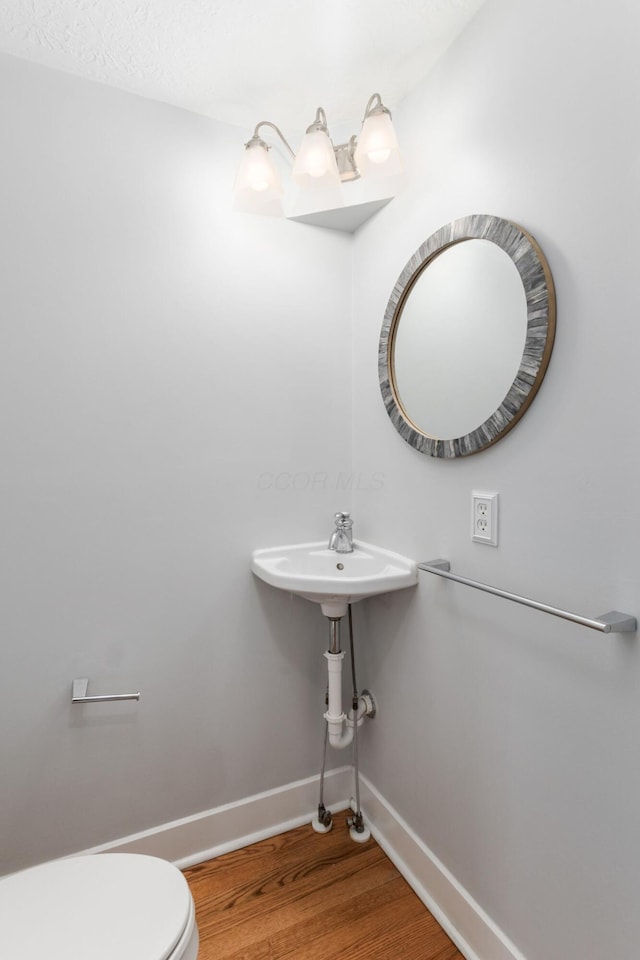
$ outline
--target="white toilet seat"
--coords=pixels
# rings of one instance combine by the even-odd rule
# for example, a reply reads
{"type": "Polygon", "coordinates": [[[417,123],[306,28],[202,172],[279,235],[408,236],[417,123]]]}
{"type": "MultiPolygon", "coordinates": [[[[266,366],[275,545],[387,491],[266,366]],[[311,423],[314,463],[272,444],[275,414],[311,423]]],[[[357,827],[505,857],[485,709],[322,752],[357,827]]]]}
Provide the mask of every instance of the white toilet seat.
{"type": "Polygon", "coordinates": [[[178,869],[166,861],[153,857],[125,853],[81,856],[52,862],[0,879],[0,955],[17,960],[74,960],[79,957],[95,960],[196,960],[198,949],[198,937],[192,896],[185,879],[178,869]]]}

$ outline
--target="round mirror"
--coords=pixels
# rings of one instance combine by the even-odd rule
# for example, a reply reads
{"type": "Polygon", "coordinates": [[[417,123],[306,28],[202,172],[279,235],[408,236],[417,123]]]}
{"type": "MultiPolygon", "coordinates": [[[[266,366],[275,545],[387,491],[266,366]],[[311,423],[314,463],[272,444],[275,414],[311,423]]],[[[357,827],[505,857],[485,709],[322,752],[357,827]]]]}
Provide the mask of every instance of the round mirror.
{"type": "Polygon", "coordinates": [[[387,307],[380,340],[379,367],[381,390],[389,416],[403,438],[422,453],[441,458],[463,456],[478,452],[500,439],[522,416],[539,388],[549,360],[555,329],[555,298],[550,270],[536,242],[520,226],[496,217],[478,215],[455,221],[433,234],[410,260],[399,277],[387,307]]]}

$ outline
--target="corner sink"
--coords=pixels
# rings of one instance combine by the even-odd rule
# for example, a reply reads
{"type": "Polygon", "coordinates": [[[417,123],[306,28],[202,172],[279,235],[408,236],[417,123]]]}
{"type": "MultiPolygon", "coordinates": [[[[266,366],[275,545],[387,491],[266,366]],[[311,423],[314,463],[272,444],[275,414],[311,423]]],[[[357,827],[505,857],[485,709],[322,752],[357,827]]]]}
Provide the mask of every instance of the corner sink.
{"type": "Polygon", "coordinates": [[[360,541],[354,544],[353,553],[339,553],[328,549],[325,541],[255,550],[252,555],[251,570],[260,579],[272,586],[320,604],[325,615],[334,619],[345,615],[349,604],[372,596],[413,586],[417,583],[418,573],[417,564],[406,557],[360,541]]]}

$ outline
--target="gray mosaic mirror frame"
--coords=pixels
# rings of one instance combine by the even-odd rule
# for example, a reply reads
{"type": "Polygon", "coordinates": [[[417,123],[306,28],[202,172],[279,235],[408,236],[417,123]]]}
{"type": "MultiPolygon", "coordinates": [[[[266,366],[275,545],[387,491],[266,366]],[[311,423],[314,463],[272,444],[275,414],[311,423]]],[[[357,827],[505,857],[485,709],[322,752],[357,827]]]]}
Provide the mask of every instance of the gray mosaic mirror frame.
{"type": "Polygon", "coordinates": [[[418,249],[405,266],[394,287],[386,308],[380,337],[378,361],[380,389],[387,412],[394,426],[404,440],[421,453],[441,459],[467,456],[488,448],[507,434],[525,413],[536,394],[545,375],[553,347],[556,321],[556,305],[554,285],[549,265],[535,239],[516,223],[489,215],[472,215],[451,222],[433,233],[418,249]],[[394,382],[393,365],[394,339],[405,303],[415,283],[432,261],[445,250],[453,245],[471,239],[483,239],[497,244],[511,259],[519,273],[526,294],[527,326],[524,350],[518,371],[504,399],[495,412],[472,432],[454,439],[443,440],[425,433],[413,422],[400,403],[394,382]]]}

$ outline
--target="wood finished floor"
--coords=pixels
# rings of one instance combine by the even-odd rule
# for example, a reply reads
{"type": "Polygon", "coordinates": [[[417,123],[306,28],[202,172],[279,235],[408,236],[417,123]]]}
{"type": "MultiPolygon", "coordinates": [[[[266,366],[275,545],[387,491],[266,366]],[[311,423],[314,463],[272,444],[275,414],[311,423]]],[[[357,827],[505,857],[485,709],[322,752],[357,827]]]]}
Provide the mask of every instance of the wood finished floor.
{"type": "Polygon", "coordinates": [[[461,960],[465,959],[373,839],[361,845],[350,840],[345,813],[335,815],[333,831],[325,835],[316,834],[308,825],[184,870],[195,901],[200,938],[199,960],[390,960],[461,960]]]}

